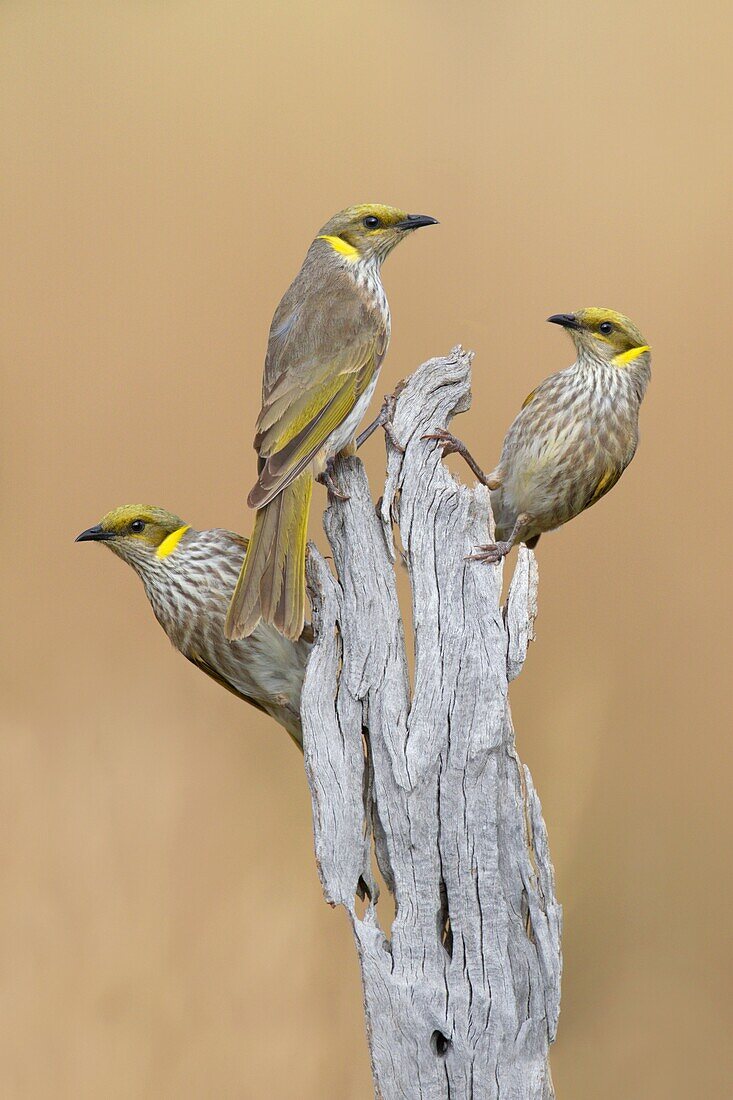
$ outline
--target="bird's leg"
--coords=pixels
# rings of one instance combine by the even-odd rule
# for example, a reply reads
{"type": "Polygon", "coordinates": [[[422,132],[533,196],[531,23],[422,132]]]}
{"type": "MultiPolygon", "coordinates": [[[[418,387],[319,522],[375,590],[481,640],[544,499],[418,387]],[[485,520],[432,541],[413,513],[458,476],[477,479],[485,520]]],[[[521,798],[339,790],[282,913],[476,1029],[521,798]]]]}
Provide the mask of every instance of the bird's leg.
{"type": "Polygon", "coordinates": [[[461,455],[480,482],[492,490],[498,488],[500,484],[500,479],[495,470],[488,476],[478,464],[464,443],[446,429],[438,429],[434,432],[424,435],[423,440],[435,441],[441,444],[443,457],[456,453],[461,455]]]}
{"type": "Polygon", "coordinates": [[[328,493],[336,499],[344,501],[350,499],[348,495],[343,493],[339,488],[333,478],[334,459],[330,458],[326,462],[323,470],[315,479],[327,488],[328,493]]]}
{"type": "Polygon", "coordinates": [[[521,513],[517,518],[508,540],[495,542],[497,543],[478,546],[476,552],[466,556],[466,560],[485,562],[490,564],[497,563],[507,555],[519,538],[521,532],[532,519],[528,513],[521,513]]]}
{"type": "Polygon", "coordinates": [[[392,425],[396,404],[396,399],[406,383],[404,380],[398,384],[393,393],[385,396],[380,412],[373,422],[368,425],[356,439],[357,450],[372,435],[377,428],[383,427],[385,433],[394,447],[401,453],[405,453],[405,448],[395,435],[392,425]]]}
{"type": "Polygon", "coordinates": [[[356,444],[357,450],[365,443],[381,424],[381,410],[380,413],[356,438],[356,444]]]}

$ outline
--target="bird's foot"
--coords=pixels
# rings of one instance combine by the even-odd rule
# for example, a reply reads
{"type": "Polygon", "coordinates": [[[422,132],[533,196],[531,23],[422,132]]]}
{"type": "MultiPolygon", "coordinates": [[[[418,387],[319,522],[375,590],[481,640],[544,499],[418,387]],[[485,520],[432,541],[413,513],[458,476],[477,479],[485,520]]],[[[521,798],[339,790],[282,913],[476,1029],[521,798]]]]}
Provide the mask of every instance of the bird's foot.
{"type": "Polygon", "coordinates": [[[446,429],[436,429],[436,431],[422,436],[422,440],[429,441],[435,441],[441,444],[442,454],[446,458],[449,454],[458,453],[465,457],[468,453],[464,444],[454,435],[446,429]]]}
{"type": "Polygon", "coordinates": [[[492,544],[478,546],[475,553],[466,556],[465,560],[472,561],[477,561],[490,564],[494,564],[502,560],[511,550],[513,543],[509,541],[500,541],[492,544]]]}
{"type": "Polygon", "coordinates": [[[393,393],[385,396],[380,412],[374,421],[370,423],[356,439],[357,450],[370,437],[377,428],[382,427],[386,435],[395,449],[404,455],[406,447],[396,438],[392,424],[396,407],[396,399],[406,383],[402,380],[398,385],[393,393]]]}
{"type": "Polygon", "coordinates": [[[490,488],[497,488],[498,482],[484,472],[475,460],[465,444],[454,435],[446,429],[438,429],[434,432],[423,435],[422,439],[428,441],[436,441],[441,445],[443,458],[454,453],[461,455],[480,482],[490,488]]]}
{"type": "Polygon", "coordinates": [[[334,460],[329,458],[323,471],[316,479],[320,483],[326,487],[329,495],[338,500],[345,501],[350,499],[349,495],[342,492],[334,480],[333,475],[334,460]]]}

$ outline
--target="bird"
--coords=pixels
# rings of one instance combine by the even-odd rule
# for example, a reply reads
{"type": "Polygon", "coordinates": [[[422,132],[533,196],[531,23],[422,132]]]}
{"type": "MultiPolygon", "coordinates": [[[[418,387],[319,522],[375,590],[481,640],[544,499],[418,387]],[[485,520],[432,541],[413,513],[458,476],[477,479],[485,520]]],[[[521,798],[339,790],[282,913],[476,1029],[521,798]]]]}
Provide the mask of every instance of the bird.
{"type": "Polygon", "coordinates": [[[333,496],[341,496],[332,476],[333,458],[341,451],[352,452],[355,433],[369,405],[390,338],[390,312],[381,279],[381,265],[389,253],[415,229],[437,223],[434,217],[411,214],[387,205],[367,204],[348,207],[331,218],[313,239],[301,268],[276,309],[270,329],[264,369],[262,406],[253,443],[258,455],[258,478],[248,497],[248,504],[257,511],[249,548],[226,620],[226,636],[232,640],[249,636],[261,620],[274,626],[291,640],[300,636],[305,618],[305,565],[307,525],[314,477],[323,482],[333,496]]]}
{"type": "Polygon", "coordinates": [[[296,641],[286,638],[272,626],[262,623],[247,640],[229,641],[224,636],[224,618],[248,547],[248,539],[225,529],[195,530],[175,515],[157,506],[127,505],[108,512],[99,523],[79,533],[75,542],[101,542],[136,571],[142,582],[153,612],[174,647],[221,686],[275,719],[302,750],[300,699],[306,664],[312,647],[313,632],[307,624],[296,641]]]}
{"type": "Polygon", "coordinates": [[[495,525],[495,542],[480,547],[468,558],[493,564],[502,559],[519,542],[533,549],[543,533],[556,529],[596,503],[611,490],[633,458],[637,447],[639,411],[651,377],[651,349],[634,323],[625,315],[607,308],[593,307],[550,316],[547,321],[565,328],[575,344],[577,359],[571,366],[548,377],[530,393],[506,435],[498,465],[487,476],[462,442],[449,432],[441,429],[424,437],[441,443],[444,455],[460,452],[481,482],[489,488],[495,525]]]}

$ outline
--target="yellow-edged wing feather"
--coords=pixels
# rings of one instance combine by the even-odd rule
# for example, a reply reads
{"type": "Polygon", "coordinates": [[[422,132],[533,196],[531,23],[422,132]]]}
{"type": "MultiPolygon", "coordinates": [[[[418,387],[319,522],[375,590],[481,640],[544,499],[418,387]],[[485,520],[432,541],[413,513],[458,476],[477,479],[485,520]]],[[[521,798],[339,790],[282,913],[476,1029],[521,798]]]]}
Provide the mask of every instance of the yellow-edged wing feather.
{"type": "Polygon", "coordinates": [[[535,396],[537,392],[538,387],[531,391],[528,395],[523,402],[521,408],[523,409],[527,407],[531,402],[535,396]]]}
{"type": "Polygon", "coordinates": [[[334,252],[319,239],[313,243],[300,272],[279,305],[271,325],[263,383],[263,403],[257,424],[254,445],[258,453],[260,476],[248,499],[251,506],[260,508],[290,484],[322,450],[327,439],[349,415],[381,365],[389,339],[385,315],[377,300],[364,292],[334,252]]]}
{"type": "Polygon", "coordinates": [[[584,507],[588,508],[599,500],[615,486],[624,469],[616,466],[609,466],[603,473],[584,507]]]}
{"type": "Polygon", "coordinates": [[[327,374],[321,367],[319,380],[299,394],[283,392],[277,386],[264,406],[259,420],[255,444],[262,460],[259,478],[248,499],[250,506],[260,508],[271,500],[297,477],[321,450],[329,437],[349,415],[381,365],[386,340],[374,340],[346,350],[331,364],[327,374]]]}

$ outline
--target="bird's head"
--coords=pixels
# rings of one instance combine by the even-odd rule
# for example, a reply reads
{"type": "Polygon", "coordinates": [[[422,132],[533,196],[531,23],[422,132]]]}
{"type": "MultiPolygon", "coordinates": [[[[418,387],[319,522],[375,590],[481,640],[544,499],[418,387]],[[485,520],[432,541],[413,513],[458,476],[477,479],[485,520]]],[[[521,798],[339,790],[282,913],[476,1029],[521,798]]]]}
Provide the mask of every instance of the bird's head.
{"type": "Polygon", "coordinates": [[[568,330],[580,354],[602,360],[618,367],[626,367],[644,355],[648,355],[650,349],[640,332],[629,318],[611,309],[592,307],[572,313],[554,315],[548,318],[549,322],[561,325],[568,330]]]}
{"type": "Polygon", "coordinates": [[[325,241],[335,252],[352,261],[375,259],[381,262],[401,240],[420,227],[438,223],[432,216],[409,214],[397,208],[379,204],[364,204],[347,208],[334,216],[324,225],[316,239],[325,241]]]}
{"type": "Polygon", "coordinates": [[[102,542],[139,572],[148,571],[175,551],[183,537],[189,529],[180,518],[163,509],[145,505],[127,505],[108,512],[97,525],[89,528],[77,536],[76,542],[91,541],[102,542]]]}

